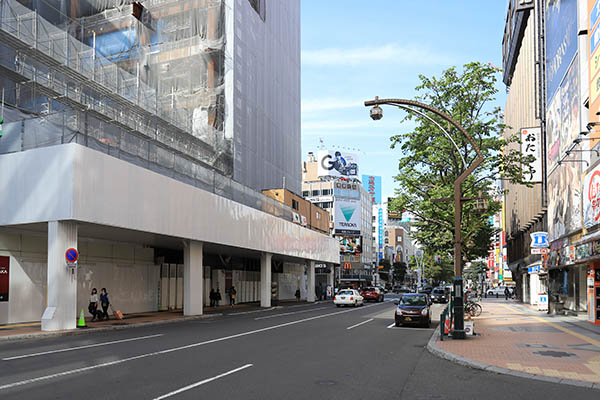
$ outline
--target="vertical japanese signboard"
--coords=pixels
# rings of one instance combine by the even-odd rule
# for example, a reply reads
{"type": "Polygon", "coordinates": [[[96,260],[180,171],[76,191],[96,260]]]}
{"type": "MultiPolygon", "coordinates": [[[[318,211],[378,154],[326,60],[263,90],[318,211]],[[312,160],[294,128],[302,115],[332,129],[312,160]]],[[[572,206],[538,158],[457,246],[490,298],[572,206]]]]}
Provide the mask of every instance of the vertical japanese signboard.
{"type": "Polygon", "coordinates": [[[0,302],[4,302],[8,301],[9,297],[9,268],[10,258],[6,256],[0,256],[0,302]]]}
{"type": "Polygon", "coordinates": [[[362,175],[362,180],[363,186],[369,195],[373,204],[381,204],[381,176],[366,175],[362,175]]]}
{"type": "MultiPolygon", "coordinates": [[[[600,17],[600,0],[588,0],[589,31],[588,56],[589,64],[588,68],[589,78],[589,122],[598,122],[600,119],[598,115],[600,111],[600,29],[598,28],[600,17]]],[[[600,134],[595,134],[591,136],[595,139],[600,139],[600,134]]],[[[591,145],[594,146],[597,141],[592,141],[591,145]]]]}
{"type": "Polygon", "coordinates": [[[541,128],[537,127],[535,128],[526,128],[521,130],[521,152],[526,156],[532,156],[536,158],[531,164],[531,170],[525,176],[525,180],[532,182],[542,182],[542,155],[541,128]]]}

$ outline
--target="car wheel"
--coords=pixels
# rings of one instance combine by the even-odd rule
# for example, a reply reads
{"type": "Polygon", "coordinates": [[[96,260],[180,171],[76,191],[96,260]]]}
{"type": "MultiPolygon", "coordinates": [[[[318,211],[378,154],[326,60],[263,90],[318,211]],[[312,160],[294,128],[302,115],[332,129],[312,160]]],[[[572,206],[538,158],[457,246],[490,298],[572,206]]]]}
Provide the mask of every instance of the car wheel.
{"type": "Polygon", "coordinates": [[[336,304],[336,305],[338,308],[342,306],[340,304],[336,304]]]}
{"type": "Polygon", "coordinates": [[[364,302],[361,302],[360,304],[361,308],[364,304],[364,302]]]}
{"type": "Polygon", "coordinates": [[[402,325],[398,322],[395,322],[395,327],[399,327],[402,325]]]}

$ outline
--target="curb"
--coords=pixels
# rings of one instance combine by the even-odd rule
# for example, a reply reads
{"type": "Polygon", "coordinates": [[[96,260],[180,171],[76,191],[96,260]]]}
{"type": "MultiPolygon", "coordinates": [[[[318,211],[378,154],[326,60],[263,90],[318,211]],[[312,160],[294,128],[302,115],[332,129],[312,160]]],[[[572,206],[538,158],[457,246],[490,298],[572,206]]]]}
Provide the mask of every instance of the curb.
{"type": "Polygon", "coordinates": [[[0,337],[0,342],[4,342],[31,339],[40,339],[64,336],[71,336],[118,330],[143,327],[163,325],[181,322],[197,320],[215,317],[224,316],[223,312],[216,314],[208,314],[197,316],[193,316],[174,319],[147,322],[143,322],[124,325],[105,326],[101,327],[84,329],[69,330],[53,332],[45,332],[6,336],[0,337]]]}
{"type": "Polygon", "coordinates": [[[436,343],[440,336],[440,332],[437,328],[432,335],[427,345],[427,350],[434,355],[441,358],[466,367],[482,370],[499,374],[502,374],[548,382],[568,385],[600,390],[600,383],[595,383],[583,381],[539,375],[513,370],[493,365],[482,363],[462,357],[442,349],[438,347],[436,343]]]}

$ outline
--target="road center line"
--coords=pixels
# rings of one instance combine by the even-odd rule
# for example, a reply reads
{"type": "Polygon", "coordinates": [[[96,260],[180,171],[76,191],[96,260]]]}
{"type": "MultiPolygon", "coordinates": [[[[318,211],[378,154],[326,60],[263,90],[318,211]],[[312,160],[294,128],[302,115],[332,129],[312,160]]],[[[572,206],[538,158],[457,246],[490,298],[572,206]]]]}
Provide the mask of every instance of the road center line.
{"type": "Polygon", "coordinates": [[[153,400],[161,400],[175,395],[194,388],[205,384],[213,381],[240,371],[253,366],[253,364],[247,364],[243,366],[221,374],[211,378],[206,379],[201,381],[184,387],[156,398],[153,400]]]}
{"type": "Polygon", "coordinates": [[[68,348],[28,354],[10,357],[3,358],[2,361],[7,361],[25,358],[38,356],[57,353],[71,351],[88,348],[103,346],[133,341],[148,339],[163,336],[163,334],[152,335],[139,337],[120,340],[113,341],[80,346],[68,348]]]}
{"type": "Polygon", "coordinates": [[[346,328],[348,330],[352,329],[361,325],[365,324],[374,320],[372,317],[371,319],[369,319],[365,321],[359,323],[346,328]]]}
{"type": "Polygon", "coordinates": [[[268,316],[254,318],[254,320],[258,320],[274,318],[284,316],[296,314],[300,313],[304,313],[313,311],[320,310],[328,308],[329,307],[320,307],[318,308],[314,308],[307,310],[297,311],[284,313],[276,314],[268,316]]]}
{"type": "Polygon", "coordinates": [[[391,328],[395,326],[395,322],[386,327],[386,328],[390,329],[388,328],[391,328]]]}
{"type": "Polygon", "coordinates": [[[4,390],[15,387],[22,386],[38,382],[71,375],[88,371],[120,364],[149,357],[161,355],[183,350],[246,336],[268,331],[294,325],[319,319],[339,315],[350,312],[360,311],[370,307],[384,304],[386,303],[377,303],[365,306],[361,308],[352,308],[352,309],[314,316],[298,320],[263,328],[214,339],[182,346],[144,354],[127,358],[66,371],[11,383],[0,386],[0,390],[4,390]]]}

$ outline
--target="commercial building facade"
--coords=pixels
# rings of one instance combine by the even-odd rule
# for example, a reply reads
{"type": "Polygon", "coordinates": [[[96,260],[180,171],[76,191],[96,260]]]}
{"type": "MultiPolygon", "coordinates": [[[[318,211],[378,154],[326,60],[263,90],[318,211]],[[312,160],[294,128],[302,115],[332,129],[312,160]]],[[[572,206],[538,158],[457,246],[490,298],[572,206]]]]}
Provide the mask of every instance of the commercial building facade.
{"type": "Polygon", "coordinates": [[[284,180],[290,189],[299,192],[300,96],[300,1],[253,2],[245,0],[168,1],[153,0],[117,7],[111,2],[84,1],[67,3],[7,0],[0,3],[0,80],[5,93],[5,123],[0,145],[1,185],[7,189],[0,196],[8,206],[0,210],[0,255],[8,258],[10,267],[8,299],[0,301],[0,323],[42,320],[42,330],[74,329],[77,311],[86,307],[91,287],[108,287],[113,302],[126,313],[182,308],[185,315],[202,314],[211,287],[223,293],[235,286],[240,301],[257,301],[268,307],[273,299],[292,298],[297,288],[309,300],[314,300],[315,263],[339,263],[337,241],[295,223],[292,208],[261,194],[259,190],[279,186],[284,180]],[[65,250],[76,247],[81,255],[76,267],[67,267],[65,250]]]}

